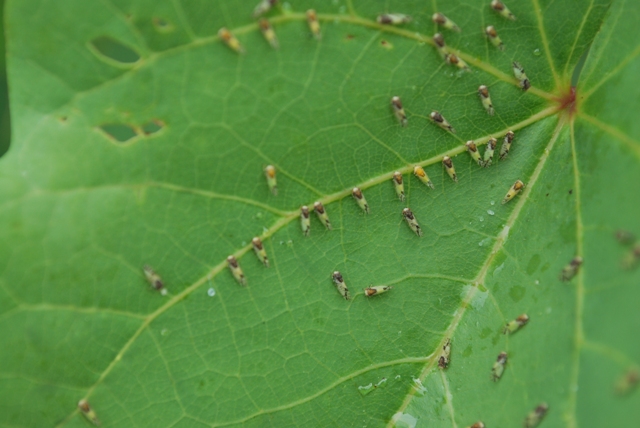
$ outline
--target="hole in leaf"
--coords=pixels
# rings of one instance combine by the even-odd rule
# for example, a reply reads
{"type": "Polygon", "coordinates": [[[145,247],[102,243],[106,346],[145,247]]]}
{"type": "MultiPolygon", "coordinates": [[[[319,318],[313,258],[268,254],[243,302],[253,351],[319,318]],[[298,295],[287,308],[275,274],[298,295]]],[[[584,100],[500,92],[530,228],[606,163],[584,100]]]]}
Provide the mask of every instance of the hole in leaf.
{"type": "Polygon", "coordinates": [[[137,136],[138,135],[134,128],[130,125],[118,124],[106,124],[99,127],[109,136],[119,142],[123,143],[137,136]]]}
{"type": "Polygon", "coordinates": [[[146,123],[148,124],[143,125],[142,130],[143,131],[145,135],[149,135],[154,134],[159,131],[165,126],[164,122],[161,121],[157,119],[154,119],[153,121],[146,123]]]}
{"type": "Polygon", "coordinates": [[[161,33],[166,33],[174,31],[175,28],[171,22],[163,18],[158,17],[154,17],[152,21],[154,26],[156,30],[157,31],[161,33]]]}
{"type": "Polygon", "coordinates": [[[119,41],[107,36],[102,36],[92,40],[91,43],[96,50],[101,54],[110,59],[122,63],[129,64],[137,62],[140,58],[140,56],[135,50],[119,41]]]}

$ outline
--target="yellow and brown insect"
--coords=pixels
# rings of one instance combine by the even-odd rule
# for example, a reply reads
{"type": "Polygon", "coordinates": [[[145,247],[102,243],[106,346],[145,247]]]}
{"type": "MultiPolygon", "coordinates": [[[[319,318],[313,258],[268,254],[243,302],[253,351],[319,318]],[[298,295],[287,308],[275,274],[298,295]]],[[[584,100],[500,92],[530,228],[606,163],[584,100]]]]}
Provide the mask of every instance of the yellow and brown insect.
{"type": "Polygon", "coordinates": [[[444,118],[440,112],[436,111],[432,111],[430,115],[430,119],[437,125],[443,129],[448,131],[452,133],[456,133],[455,129],[454,129],[448,121],[444,118]]]}
{"type": "Polygon", "coordinates": [[[561,281],[570,281],[578,273],[579,269],[583,262],[582,257],[576,256],[571,260],[569,264],[564,267],[559,277],[561,281]]]}
{"type": "Polygon", "coordinates": [[[371,286],[364,289],[364,293],[366,297],[372,297],[372,296],[384,293],[394,288],[390,286],[386,286],[382,285],[383,286],[371,286]]]}
{"type": "Polygon", "coordinates": [[[495,383],[501,378],[504,372],[508,357],[506,352],[502,351],[497,358],[497,359],[492,368],[492,379],[495,383]]]}
{"type": "Polygon", "coordinates": [[[502,204],[505,204],[510,201],[525,187],[524,183],[520,180],[517,180],[512,186],[509,190],[505,196],[502,201],[502,204]]]}
{"type": "Polygon", "coordinates": [[[432,182],[422,167],[418,165],[416,165],[413,172],[416,177],[424,184],[430,188],[434,190],[434,186],[432,182]]]}
{"type": "Polygon", "coordinates": [[[306,206],[302,206],[300,210],[301,226],[303,233],[304,236],[309,236],[310,232],[310,215],[309,208],[306,206]]]}
{"type": "Polygon", "coordinates": [[[90,405],[86,399],[83,399],[78,402],[78,408],[85,417],[91,423],[96,426],[100,426],[101,424],[100,420],[99,420],[95,411],[90,405]]]}
{"type": "Polygon", "coordinates": [[[412,231],[418,236],[422,236],[422,230],[415,217],[412,211],[408,208],[404,208],[402,212],[403,217],[412,231]]]}
{"type": "Polygon", "coordinates": [[[491,43],[496,47],[502,51],[504,51],[505,50],[504,45],[496,30],[494,26],[491,25],[486,27],[485,32],[491,43]]]}
{"type": "Polygon", "coordinates": [[[508,19],[515,21],[517,19],[516,18],[502,1],[498,0],[492,0],[491,4],[491,8],[502,16],[508,19]]]}
{"type": "Polygon", "coordinates": [[[470,141],[467,141],[466,146],[468,152],[472,158],[478,165],[482,166],[483,164],[480,154],[476,145],[471,139],[470,141]]]}
{"type": "Polygon", "coordinates": [[[408,23],[412,21],[412,17],[408,15],[399,13],[390,13],[388,14],[382,14],[377,17],[377,23],[385,25],[398,25],[408,23]]]}
{"type": "Polygon", "coordinates": [[[448,53],[445,58],[446,62],[459,68],[465,71],[470,71],[470,69],[467,63],[454,53],[448,53]]]}
{"type": "Polygon", "coordinates": [[[483,422],[479,421],[475,423],[472,425],[468,427],[470,428],[485,428],[485,424],[483,422]]]}
{"type": "Polygon", "coordinates": [[[452,30],[457,32],[461,32],[461,28],[457,25],[450,19],[442,13],[437,12],[432,15],[432,21],[446,29],[452,30]]]}
{"type": "Polygon", "coordinates": [[[524,424],[524,428],[533,428],[537,427],[544,418],[549,408],[546,403],[542,403],[536,407],[533,411],[529,413],[525,419],[524,424]]]}
{"type": "Polygon", "coordinates": [[[229,255],[227,259],[227,263],[231,272],[233,276],[236,280],[241,286],[246,286],[247,282],[246,278],[243,272],[238,263],[237,259],[233,255],[229,255]]]}
{"type": "Polygon", "coordinates": [[[401,173],[397,171],[392,175],[392,180],[394,185],[395,191],[398,197],[401,201],[405,200],[404,186],[403,181],[403,177],[401,173]]]}
{"type": "Polygon", "coordinates": [[[230,48],[236,52],[241,54],[245,54],[245,50],[238,40],[227,28],[223,27],[218,31],[218,35],[223,42],[230,48]]]}
{"type": "Polygon", "coordinates": [[[332,226],[328,217],[328,215],[322,203],[318,201],[314,203],[314,210],[316,213],[319,219],[324,225],[328,230],[332,230],[332,226]]]}
{"type": "Polygon", "coordinates": [[[448,366],[450,362],[451,346],[451,341],[448,337],[447,339],[444,345],[443,345],[441,353],[438,359],[438,367],[441,369],[446,369],[448,366]]]}
{"type": "Polygon", "coordinates": [[[320,25],[317,17],[316,10],[310,9],[306,11],[307,22],[310,30],[313,36],[316,40],[320,40],[321,36],[320,25]]]}
{"type": "Polygon", "coordinates": [[[493,116],[495,112],[488,89],[488,87],[484,85],[480,85],[478,89],[478,93],[481,100],[483,106],[489,115],[493,116]]]}
{"type": "Polygon", "coordinates": [[[442,162],[448,175],[449,175],[454,182],[458,181],[456,172],[451,159],[449,156],[444,156],[442,162]]]}
{"type": "Polygon", "coordinates": [[[160,292],[163,296],[167,294],[167,290],[164,285],[162,278],[155,272],[153,268],[148,265],[143,266],[143,271],[147,280],[153,289],[160,292]]]}
{"type": "Polygon", "coordinates": [[[255,253],[258,258],[263,265],[268,268],[269,266],[269,262],[266,251],[260,238],[255,236],[252,240],[252,245],[255,253]]]}
{"type": "Polygon", "coordinates": [[[355,186],[352,190],[352,195],[356,201],[359,207],[368,215],[370,211],[369,206],[360,188],[356,187],[355,186]]]}
{"type": "Polygon", "coordinates": [[[268,20],[262,17],[259,22],[259,26],[262,33],[266,40],[270,45],[273,49],[279,49],[279,42],[272,26],[268,20]]]}
{"type": "Polygon", "coordinates": [[[490,137],[487,143],[487,146],[484,153],[484,158],[483,165],[484,167],[488,167],[492,165],[495,150],[497,146],[497,141],[494,137],[490,137]]]}
{"type": "Polygon", "coordinates": [[[269,165],[265,167],[264,171],[268,186],[271,192],[274,196],[277,196],[278,191],[277,187],[276,170],[274,166],[270,165],[269,165]]]}
{"type": "Polygon", "coordinates": [[[633,391],[638,385],[640,381],[640,373],[637,368],[633,368],[627,370],[617,381],[615,385],[615,392],[619,395],[626,395],[633,391]]]}
{"type": "Polygon", "coordinates": [[[253,18],[256,18],[270,11],[272,8],[277,2],[277,0],[261,0],[258,4],[254,9],[253,14],[253,18]]]}
{"type": "Polygon", "coordinates": [[[332,274],[332,279],[337,290],[345,300],[350,300],[350,294],[345,282],[340,272],[335,270],[332,274]]]}
{"type": "Polygon", "coordinates": [[[437,50],[440,55],[443,59],[445,59],[449,52],[443,37],[441,33],[436,33],[433,37],[432,39],[437,50]]]}
{"type": "Polygon", "coordinates": [[[503,331],[504,334],[513,334],[529,322],[529,318],[527,314],[520,314],[516,319],[511,321],[507,323],[503,331]]]}
{"type": "Polygon", "coordinates": [[[524,90],[524,91],[528,90],[531,86],[530,82],[528,78],[522,65],[518,62],[514,61],[512,65],[515,78],[518,80],[520,88],[524,90]]]}
{"type": "Polygon", "coordinates": [[[515,137],[515,135],[513,131],[509,130],[505,135],[503,141],[500,151],[500,160],[504,160],[508,155],[515,137]]]}
{"type": "Polygon", "coordinates": [[[394,96],[391,100],[391,105],[395,116],[398,121],[403,127],[407,127],[407,117],[401,100],[398,96],[394,96]]]}

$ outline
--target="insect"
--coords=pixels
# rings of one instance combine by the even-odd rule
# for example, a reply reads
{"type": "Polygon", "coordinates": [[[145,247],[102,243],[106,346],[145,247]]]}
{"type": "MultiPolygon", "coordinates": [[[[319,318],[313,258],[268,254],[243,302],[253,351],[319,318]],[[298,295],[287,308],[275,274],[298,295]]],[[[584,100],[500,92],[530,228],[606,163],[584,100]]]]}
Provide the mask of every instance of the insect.
{"type": "Polygon", "coordinates": [[[437,12],[432,15],[432,21],[437,24],[440,25],[446,29],[453,30],[457,32],[461,32],[461,30],[459,26],[455,24],[452,20],[445,16],[444,14],[437,12]]]}
{"type": "Polygon", "coordinates": [[[488,167],[492,165],[493,158],[496,146],[497,146],[497,140],[492,137],[488,140],[486,149],[485,149],[483,166],[488,167]]]}
{"type": "Polygon", "coordinates": [[[400,200],[403,201],[405,200],[405,195],[404,191],[403,178],[401,173],[397,171],[393,173],[393,175],[392,179],[396,193],[400,200]]]}
{"type": "Polygon", "coordinates": [[[478,93],[480,97],[483,106],[489,115],[493,116],[495,112],[487,86],[483,85],[481,85],[478,89],[478,93]]]}
{"type": "Polygon", "coordinates": [[[369,214],[370,210],[369,211],[369,206],[362,192],[358,187],[354,187],[352,191],[352,194],[356,201],[359,207],[367,214],[369,214]]]}
{"type": "Polygon", "coordinates": [[[633,243],[635,240],[635,236],[630,232],[626,230],[620,229],[615,232],[615,237],[617,241],[624,245],[625,245],[633,243]]]}
{"type": "Polygon", "coordinates": [[[516,180],[516,181],[509,190],[502,201],[502,204],[505,204],[511,200],[525,187],[524,183],[520,180],[516,180]]]}
{"type": "Polygon", "coordinates": [[[270,165],[267,165],[264,170],[267,181],[268,186],[273,195],[277,196],[278,191],[277,188],[276,171],[274,166],[270,165]]]}
{"type": "Polygon", "coordinates": [[[269,43],[271,47],[275,49],[279,49],[279,42],[273,28],[268,20],[263,18],[264,19],[260,19],[259,24],[260,29],[267,42],[269,43]]]}
{"type": "Polygon", "coordinates": [[[261,262],[262,262],[264,266],[268,268],[269,266],[269,262],[266,251],[260,238],[255,236],[252,240],[252,244],[254,251],[261,262]]]}
{"type": "Polygon", "coordinates": [[[300,216],[301,220],[301,226],[303,233],[304,236],[309,236],[310,232],[310,217],[309,208],[306,206],[302,206],[300,210],[301,212],[300,216]]]}
{"type": "Polygon", "coordinates": [[[306,13],[307,20],[310,30],[312,34],[316,40],[320,40],[321,38],[320,26],[317,17],[316,11],[312,9],[308,9],[306,13]]]}
{"type": "Polygon", "coordinates": [[[433,184],[424,170],[421,166],[417,165],[416,165],[413,172],[416,177],[424,184],[432,189],[434,189],[434,185],[433,184]]]}
{"type": "Polygon", "coordinates": [[[227,260],[228,265],[232,274],[238,283],[243,286],[247,286],[247,281],[245,276],[243,272],[238,263],[237,259],[233,255],[229,255],[227,260]]]}
{"type": "Polygon", "coordinates": [[[468,64],[458,56],[453,53],[448,53],[445,57],[446,62],[459,68],[465,71],[470,71],[468,64]]]}
{"type": "Polygon", "coordinates": [[[332,230],[332,226],[329,219],[325,209],[322,203],[318,201],[314,203],[314,209],[319,219],[324,225],[328,230],[332,230]]]}
{"type": "Polygon", "coordinates": [[[448,156],[444,156],[442,161],[446,171],[453,181],[456,182],[458,181],[454,166],[453,165],[451,158],[448,156]]]}
{"type": "Polygon", "coordinates": [[[370,297],[376,295],[384,293],[394,288],[390,286],[386,286],[382,285],[384,286],[371,286],[364,289],[365,295],[366,297],[370,297]]]}
{"type": "Polygon", "coordinates": [[[513,334],[529,322],[529,317],[525,314],[520,314],[516,319],[511,321],[507,323],[503,331],[504,334],[513,334]]]}
{"type": "Polygon", "coordinates": [[[401,100],[398,96],[394,96],[391,100],[391,104],[394,114],[399,122],[403,127],[407,127],[407,117],[402,104],[401,100]]]}
{"type": "Polygon", "coordinates": [[[495,27],[490,25],[490,26],[486,26],[485,33],[493,45],[502,51],[504,51],[504,45],[501,39],[498,35],[496,30],[495,27]]]}
{"type": "Polygon", "coordinates": [[[570,281],[577,273],[579,269],[583,262],[582,257],[576,256],[571,260],[569,264],[564,267],[559,277],[561,281],[570,281]]]}
{"type": "Polygon", "coordinates": [[[97,426],[101,425],[101,423],[97,416],[96,412],[93,410],[87,400],[83,399],[78,402],[78,408],[88,421],[97,426]]]}
{"type": "Polygon", "coordinates": [[[261,0],[258,4],[254,9],[253,14],[253,18],[256,18],[270,11],[272,8],[277,2],[277,0],[261,0]]]}
{"type": "Polygon", "coordinates": [[[447,56],[449,52],[443,37],[441,33],[436,33],[433,37],[433,41],[435,46],[438,51],[438,52],[443,59],[447,56]]]}
{"type": "Polygon", "coordinates": [[[471,140],[466,143],[466,147],[468,152],[472,158],[478,165],[482,166],[483,164],[480,154],[476,145],[472,140],[471,140]]]}
{"type": "Polygon", "coordinates": [[[492,378],[495,383],[500,379],[504,372],[508,357],[506,352],[502,351],[497,358],[497,359],[492,368],[492,378]]]}
{"type": "Polygon", "coordinates": [[[145,265],[143,268],[144,273],[147,280],[153,289],[159,291],[162,296],[167,295],[167,290],[164,286],[162,279],[149,265],[145,265]]]}
{"type": "Polygon", "coordinates": [[[471,428],[485,428],[485,424],[483,422],[479,421],[468,427],[471,428]]]}
{"type": "Polygon", "coordinates": [[[634,389],[635,389],[640,381],[640,374],[637,369],[630,369],[622,375],[617,381],[615,385],[615,392],[620,395],[625,395],[629,393],[634,389]]]}
{"type": "Polygon", "coordinates": [[[525,71],[521,64],[515,61],[514,61],[512,65],[515,78],[519,81],[519,87],[525,91],[528,90],[531,86],[530,82],[526,75],[525,71]]]}
{"type": "Polygon", "coordinates": [[[404,208],[402,212],[402,214],[404,218],[408,225],[414,233],[418,236],[422,236],[422,230],[417,221],[412,211],[408,208],[404,208]]]}
{"type": "Polygon", "coordinates": [[[440,369],[446,369],[448,366],[450,362],[451,344],[451,340],[448,338],[443,346],[441,354],[438,360],[438,365],[440,369]]]}
{"type": "Polygon", "coordinates": [[[505,135],[500,151],[500,160],[504,160],[508,155],[515,136],[514,132],[510,130],[505,135]]]}
{"type": "Polygon", "coordinates": [[[411,16],[405,14],[395,13],[389,14],[382,14],[377,17],[377,23],[385,25],[398,25],[407,23],[411,22],[412,18],[411,16]]]}
{"type": "Polygon", "coordinates": [[[456,133],[455,129],[454,129],[448,121],[437,111],[432,111],[430,115],[431,120],[436,124],[443,129],[451,132],[452,133],[456,133]]]}
{"type": "Polygon", "coordinates": [[[238,40],[227,28],[223,27],[218,31],[218,35],[223,42],[230,48],[236,52],[240,54],[244,54],[245,50],[238,40]]]}
{"type": "Polygon", "coordinates": [[[492,0],[491,4],[491,8],[496,11],[501,15],[506,18],[514,21],[517,19],[516,18],[501,0],[492,0]]]}
{"type": "Polygon", "coordinates": [[[350,294],[348,289],[340,272],[335,270],[332,274],[332,279],[338,291],[346,301],[350,299],[350,294]]]}
{"type": "Polygon", "coordinates": [[[536,428],[545,416],[548,411],[548,405],[545,403],[541,403],[531,412],[527,416],[524,421],[524,428],[536,428]]]}

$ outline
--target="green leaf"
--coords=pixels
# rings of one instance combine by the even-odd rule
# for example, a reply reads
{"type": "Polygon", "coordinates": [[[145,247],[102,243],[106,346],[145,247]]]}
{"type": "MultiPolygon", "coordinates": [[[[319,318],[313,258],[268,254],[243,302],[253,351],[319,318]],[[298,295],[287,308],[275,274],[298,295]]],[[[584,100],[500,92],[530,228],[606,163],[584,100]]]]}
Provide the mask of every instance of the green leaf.
{"type": "Polygon", "coordinates": [[[254,4],[246,1],[68,0],[9,0],[6,11],[13,142],[0,164],[0,238],[0,426],[88,426],[75,405],[85,397],[106,427],[335,426],[468,426],[481,419],[488,427],[518,426],[540,402],[550,406],[542,426],[630,426],[640,418],[639,394],[615,395],[613,386],[623,374],[639,366],[638,270],[621,268],[632,248],[614,240],[616,230],[625,229],[640,237],[640,127],[636,119],[640,69],[639,5],[629,0],[537,0],[506,3],[518,18],[509,22],[490,9],[488,1],[417,2],[311,1],[284,3],[267,14],[280,40],[280,50],[271,50],[251,17],[254,4]],[[484,149],[490,136],[502,137],[509,128],[517,134],[509,158],[480,169],[465,152],[464,143],[471,138],[484,149]],[[471,66],[470,74],[446,65],[432,45],[434,11],[444,12],[464,30],[460,34],[442,30],[447,42],[471,66]],[[302,236],[298,207],[323,201],[334,229],[328,232],[312,213],[310,237],[302,236]],[[401,27],[378,26],[375,16],[386,11],[412,14],[414,21],[401,27]],[[169,295],[150,290],[141,270],[148,263],[162,276],[169,295]],[[239,56],[220,41],[217,31],[229,27],[248,52],[239,56]],[[510,68],[514,59],[523,65],[533,86],[527,93],[519,89],[510,68]],[[311,38],[304,13],[311,6],[318,10],[323,39],[311,38]],[[249,284],[239,287],[225,264],[230,253],[237,257],[249,284]],[[410,206],[425,233],[420,239],[402,222],[401,210],[410,206]],[[332,271],[340,270],[354,298],[345,302],[330,281],[332,271]],[[401,128],[389,108],[390,97],[401,96],[409,124],[401,128]],[[501,350],[510,355],[502,380],[491,383],[491,368],[501,350]],[[488,85],[497,115],[487,116],[476,93],[479,85],[488,85]],[[250,241],[260,235],[272,266],[267,270],[252,253],[250,241]],[[585,261],[573,280],[561,283],[558,274],[577,255],[585,261]],[[270,163],[278,170],[278,197],[269,193],[262,169],[270,163]],[[483,37],[483,27],[494,24],[507,49],[502,53],[483,37]],[[432,110],[439,110],[459,132],[453,136],[428,120],[432,110]],[[525,312],[530,322],[514,335],[502,335],[503,325],[525,312]],[[397,199],[391,180],[394,170],[404,173],[406,204],[397,199]],[[362,188],[372,212],[366,216],[350,196],[353,186],[362,188]],[[453,347],[448,370],[438,369],[439,350],[449,338],[453,347]],[[411,173],[415,164],[424,166],[436,189],[426,188],[411,173]],[[508,204],[499,203],[517,178],[528,186],[508,204]],[[393,285],[391,292],[366,299],[361,289],[370,285],[393,285]],[[577,63],[589,48],[573,101],[570,85],[577,63]],[[452,182],[441,166],[443,155],[452,156],[459,182],[452,182]]]}

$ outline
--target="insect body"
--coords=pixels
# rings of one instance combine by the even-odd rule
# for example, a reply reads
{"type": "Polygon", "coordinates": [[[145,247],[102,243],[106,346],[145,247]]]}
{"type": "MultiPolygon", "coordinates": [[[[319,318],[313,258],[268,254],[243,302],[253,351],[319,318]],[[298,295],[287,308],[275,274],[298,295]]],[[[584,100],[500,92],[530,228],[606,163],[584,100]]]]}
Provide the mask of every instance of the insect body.
{"type": "Polygon", "coordinates": [[[511,200],[523,189],[525,185],[524,184],[521,180],[517,180],[512,186],[507,193],[504,198],[501,204],[505,204],[511,200]]]}
{"type": "Polygon", "coordinates": [[[492,103],[490,95],[487,86],[483,85],[482,85],[478,88],[478,92],[483,106],[489,115],[493,116],[495,112],[492,103]]]}
{"type": "Polygon", "coordinates": [[[546,403],[542,403],[536,407],[532,412],[527,415],[524,422],[524,428],[533,428],[537,427],[545,416],[548,411],[548,406],[546,403]]]}
{"type": "Polygon", "coordinates": [[[452,133],[456,133],[455,129],[454,129],[448,121],[437,111],[432,111],[430,115],[431,120],[436,124],[443,129],[451,132],[452,133]]]}
{"type": "Polygon", "coordinates": [[[494,26],[487,26],[485,30],[485,33],[493,45],[502,51],[504,51],[504,45],[501,39],[498,35],[496,30],[494,26]]]}
{"type": "Polygon", "coordinates": [[[414,168],[414,175],[424,184],[432,189],[434,189],[434,185],[433,184],[424,170],[421,166],[417,165],[414,168]]]}
{"type": "Polygon", "coordinates": [[[218,35],[223,42],[230,48],[236,52],[241,54],[245,54],[245,50],[238,40],[227,28],[224,27],[219,30],[218,35]]]}
{"type": "Polygon", "coordinates": [[[338,291],[346,301],[350,299],[350,294],[348,289],[340,272],[338,271],[334,271],[332,275],[332,279],[338,291]]]}
{"type": "Polygon", "coordinates": [[[577,256],[572,259],[570,263],[564,267],[560,275],[560,281],[570,281],[577,273],[579,269],[583,262],[583,257],[577,256]]]}
{"type": "Polygon", "coordinates": [[[438,360],[438,365],[440,369],[446,369],[448,366],[450,362],[451,345],[451,341],[448,337],[442,349],[441,354],[438,360]]]}
{"type": "Polygon", "coordinates": [[[488,140],[486,149],[485,149],[483,166],[488,167],[492,165],[493,158],[495,150],[497,145],[497,140],[492,137],[488,140]]]}
{"type": "Polygon", "coordinates": [[[459,68],[465,71],[470,71],[468,64],[458,56],[453,53],[448,53],[445,58],[446,62],[459,68]]]}
{"type": "Polygon", "coordinates": [[[515,78],[519,81],[519,87],[525,91],[528,90],[531,86],[529,79],[527,77],[524,69],[520,63],[514,61],[512,65],[515,78]]]}
{"type": "Polygon", "coordinates": [[[408,208],[404,208],[402,212],[402,214],[404,218],[408,225],[415,234],[419,236],[422,236],[422,231],[412,211],[408,208]]]}
{"type": "Polygon", "coordinates": [[[461,31],[460,27],[456,25],[453,21],[444,15],[444,14],[437,12],[432,15],[432,21],[437,24],[447,29],[452,30],[459,32],[461,32],[461,31]]]}
{"type": "Polygon", "coordinates": [[[231,254],[227,259],[228,265],[232,274],[238,283],[243,286],[246,286],[247,284],[246,278],[243,272],[238,263],[237,259],[231,254]]]}
{"type": "Polygon", "coordinates": [[[254,237],[252,241],[252,244],[254,251],[259,259],[263,264],[265,267],[269,267],[269,262],[266,251],[260,238],[258,237],[254,237]]]}
{"type": "Polygon", "coordinates": [[[635,389],[640,381],[640,374],[637,369],[630,369],[622,375],[618,380],[615,385],[615,392],[620,395],[625,395],[629,393],[634,389],[635,389]]]}
{"type": "Polygon", "coordinates": [[[471,428],[485,428],[485,424],[483,422],[479,421],[468,427],[471,428]]]}
{"type": "Polygon", "coordinates": [[[509,322],[506,325],[503,332],[505,334],[513,334],[529,322],[529,318],[527,314],[522,314],[515,319],[509,322]]]}
{"type": "Polygon", "coordinates": [[[271,45],[271,47],[275,49],[279,49],[279,43],[277,37],[273,28],[267,19],[262,18],[264,19],[260,19],[259,24],[260,29],[267,42],[271,45]]]}
{"type": "Polygon", "coordinates": [[[272,8],[277,2],[277,0],[261,0],[259,4],[255,7],[253,13],[253,17],[256,18],[270,11],[272,8]]]}
{"type": "Polygon", "coordinates": [[[398,197],[401,201],[405,201],[405,195],[404,191],[403,178],[401,173],[397,171],[394,173],[392,178],[394,185],[395,190],[398,197]]]}
{"type": "Polygon", "coordinates": [[[492,369],[492,378],[495,383],[500,379],[503,374],[508,357],[506,352],[502,351],[499,355],[492,369]]]}
{"type": "Polygon", "coordinates": [[[352,194],[358,205],[367,215],[370,212],[368,204],[361,190],[357,187],[356,187],[352,189],[352,194]]]}
{"type": "Polygon", "coordinates": [[[307,20],[309,28],[312,34],[316,40],[320,40],[321,38],[320,26],[317,17],[316,11],[312,9],[308,9],[306,13],[307,20]]]}
{"type": "Polygon", "coordinates": [[[500,160],[504,160],[508,155],[515,136],[514,132],[512,131],[508,131],[505,135],[500,151],[500,160]]]}
{"type": "Polygon", "coordinates": [[[328,230],[332,230],[332,226],[329,220],[328,215],[322,203],[318,201],[314,203],[314,209],[317,215],[320,220],[328,230]]]}
{"type": "Polygon", "coordinates": [[[438,51],[438,52],[443,59],[447,56],[449,52],[443,37],[441,33],[436,33],[433,37],[433,41],[435,46],[438,51]]]}
{"type": "Polygon", "coordinates": [[[149,265],[145,265],[143,268],[144,273],[147,280],[153,289],[159,291],[162,296],[167,295],[167,290],[164,286],[163,280],[149,265]]]}
{"type": "Polygon", "coordinates": [[[516,18],[501,0],[492,0],[491,4],[491,8],[497,12],[504,17],[511,20],[516,20],[516,18]]]}
{"type": "Polygon", "coordinates": [[[301,226],[304,236],[309,236],[310,232],[310,217],[309,208],[306,206],[302,206],[300,212],[301,210],[301,216],[300,214],[301,222],[301,226]]]}
{"type": "Polygon", "coordinates": [[[411,16],[405,14],[395,13],[389,14],[382,14],[377,17],[377,23],[385,25],[398,25],[411,22],[412,18],[411,16]]]}
{"type": "Polygon", "coordinates": [[[456,182],[458,181],[456,172],[451,159],[449,156],[444,156],[443,160],[442,161],[446,171],[453,181],[456,182]]]}
{"type": "Polygon", "coordinates": [[[83,399],[78,402],[78,408],[88,421],[94,425],[99,426],[102,424],[98,418],[96,413],[91,407],[87,400],[83,399]]]}
{"type": "Polygon", "coordinates": [[[264,170],[267,181],[268,186],[273,195],[277,195],[278,192],[277,189],[276,171],[274,166],[270,165],[268,165],[264,170]]]}
{"type": "Polygon", "coordinates": [[[482,166],[483,164],[480,154],[476,145],[474,142],[470,140],[466,143],[466,147],[468,152],[472,158],[477,164],[482,166]]]}
{"type": "Polygon", "coordinates": [[[390,286],[372,286],[364,289],[365,295],[366,297],[370,297],[376,295],[384,293],[392,289],[392,287],[390,286]]]}
{"type": "Polygon", "coordinates": [[[394,114],[399,122],[403,127],[407,127],[407,117],[402,104],[401,100],[398,96],[394,96],[391,100],[391,104],[394,114]]]}

